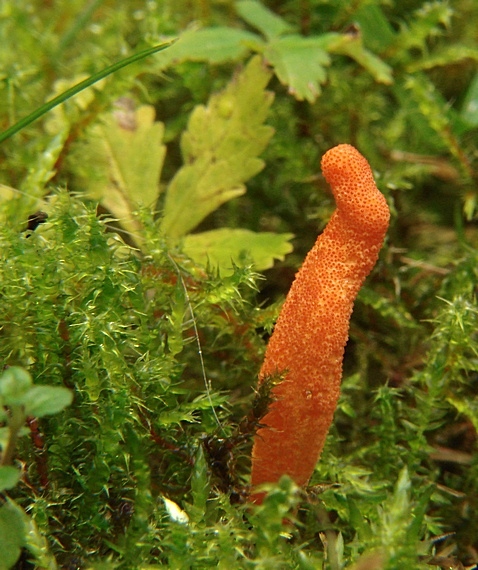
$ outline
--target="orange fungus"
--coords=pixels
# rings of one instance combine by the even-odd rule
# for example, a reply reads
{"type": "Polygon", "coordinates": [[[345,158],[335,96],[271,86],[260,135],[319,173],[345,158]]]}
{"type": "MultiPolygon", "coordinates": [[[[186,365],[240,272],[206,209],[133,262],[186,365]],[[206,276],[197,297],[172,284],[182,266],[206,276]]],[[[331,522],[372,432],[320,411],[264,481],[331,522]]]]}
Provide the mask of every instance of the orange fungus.
{"type": "MultiPolygon", "coordinates": [[[[272,389],[272,402],[255,436],[252,454],[251,483],[253,487],[266,482],[276,482],[286,473],[299,485],[307,484],[322,450],[333,416],[339,395],[344,348],[348,338],[349,323],[355,298],[363,282],[376,263],[388,227],[390,214],[385,198],[377,188],[368,162],[352,145],[342,144],[331,149],[323,156],[321,166],[325,178],[332,188],[337,207],[326,227],[307,256],[290,289],[268,344],[263,364],[259,374],[259,384],[269,377],[282,378],[272,389]]],[[[262,500],[264,494],[258,493],[252,497],[257,503],[262,500]]]]}

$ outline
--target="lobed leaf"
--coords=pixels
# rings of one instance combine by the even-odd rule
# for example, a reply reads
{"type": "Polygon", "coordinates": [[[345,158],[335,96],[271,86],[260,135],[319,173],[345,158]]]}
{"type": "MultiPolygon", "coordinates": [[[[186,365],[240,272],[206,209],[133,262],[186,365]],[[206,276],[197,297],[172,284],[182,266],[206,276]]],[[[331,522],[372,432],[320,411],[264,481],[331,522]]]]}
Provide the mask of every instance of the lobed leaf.
{"type": "Polygon", "coordinates": [[[324,37],[305,37],[295,34],[272,39],[267,45],[264,51],[264,58],[272,65],[277,76],[281,83],[287,86],[290,93],[298,100],[307,100],[311,103],[315,101],[321,91],[320,85],[326,81],[325,67],[330,64],[330,58],[324,46],[324,37]]]}
{"type": "Polygon", "coordinates": [[[184,165],[173,178],[167,189],[161,231],[173,238],[179,238],[193,229],[210,213],[217,209],[220,205],[245,192],[244,182],[259,172],[265,164],[257,157],[265,148],[272,134],[272,128],[263,124],[272,100],[272,95],[264,90],[271,76],[261,61],[261,57],[254,57],[244,69],[223,91],[212,96],[207,106],[196,107],[189,120],[187,131],[183,135],[181,143],[184,165]]]}
{"type": "Polygon", "coordinates": [[[88,142],[91,158],[96,164],[96,177],[88,179],[86,190],[88,196],[97,200],[117,218],[125,229],[135,234],[136,239],[140,240],[141,229],[133,214],[140,207],[155,208],[159,193],[159,179],[165,155],[165,147],[162,143],[164,128],[163,124],[155,121],[154,107],[145,105],[134,111],[129,108],[126,100],[124,105],[100,125],[96,126],[88,142]]]}
{"type": "Polygon", "coordinates": [[[234,265],[240,264],[246,259],[253,263],[254,270],[262,271],[271,267],[275,260],[283,260],[285,255],[291,252],[293,248],[290,242],[293,234],[278,234],[270,232],[257,233],[246,229],[236,229],[222,228],[185,236],[183,243],[183,249],[186,254],[200,263],[216,266],[223,272],[231,272],[234,265]]]}

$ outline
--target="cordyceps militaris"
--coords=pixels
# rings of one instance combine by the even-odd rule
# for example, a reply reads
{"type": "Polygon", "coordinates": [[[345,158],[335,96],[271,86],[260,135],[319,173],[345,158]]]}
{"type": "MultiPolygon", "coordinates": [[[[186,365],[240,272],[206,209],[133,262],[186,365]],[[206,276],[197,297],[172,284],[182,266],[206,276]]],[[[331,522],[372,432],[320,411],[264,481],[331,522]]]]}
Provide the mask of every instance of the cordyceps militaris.
{"type": "MultiPolygon", "coordinates": [[[[326,227],[307,256],[290,289],[268,344],[263,364],[259,374],[259,383],[270,377],[283,377],[272,389],[272,402],[255,436],[252,457],[251,483],[253,488],[261,484],[278,481],[282,475],[287,474],[299,485],[307,484],[323,448],[339,397],[344,350],[348,338],[349,324],[355,298],[365,279],[375,265],[388,227],[390,214],[385,198],[376,186],[371,169],[366,159],[352,145],[342,144],[331,149],[323,156],[321,165],[324,176],[331,187],[337,207],[326,227]]],[[[259,504],[265,493],[253,491],[252,500],[259,504]]]]}

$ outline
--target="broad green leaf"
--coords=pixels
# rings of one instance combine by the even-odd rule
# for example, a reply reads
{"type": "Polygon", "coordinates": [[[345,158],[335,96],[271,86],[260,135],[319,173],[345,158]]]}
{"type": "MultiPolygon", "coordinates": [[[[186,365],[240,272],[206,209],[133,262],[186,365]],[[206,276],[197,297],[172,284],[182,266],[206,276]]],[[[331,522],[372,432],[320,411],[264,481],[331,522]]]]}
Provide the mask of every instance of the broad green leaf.
{"type": "Polygon", "coordinates": [[[4,404],[10,406],[15,405],[24,404],[26,395],[31,388],[32,384],[32,380],[30,375],[24,368],[13,366],[4,371],[0,377],[0,397],[4,404]]]}
{"type": "Polygon", "coordinates": [[[125,229],[133,233],[137,242],[141,240],[141,227],[132,214],[140,207],[155,208],[159,193],[159,179],[165,154],[165,146],[161,144],[164,131],[163,123],[155,122],[155,114],[153,106],[143,106],[134,111],[128,108],[127,100],[103,124],[95,127],[90,140],[90,154],[95,166],[95,176],[87,176],[90,171],[85,172],[86,191],[89,196],[96,199],[118,219],[125,229]]]}
{"type": "Polygon", "coordinates": [[[11,466],[0,466],[0,492],[11,489],[17,484],[20,479],[21,475],[21,471],[15,467],[11,466]]]}
{"type": "Polygon", "coordinates": [[[259,2],[255,0],[243,0],[236,3],[235,7],[239,15],[249,24],[254,27],[262,33],[269,39],[291,31],[292,27],[284,20],[269,10],[259,2]]]}
{"type": "Polygon", "coordinates": [[[25,531],[23,519],[17,507],[8,502],[0,506],[0,546],[1,558],[0,567],[6,569],[12,568],[20,556],[20,552],[25,542],[25,531]]]}
{"type": "Polygon", "coordinates": [[[272,128],[263,124],[272,101],[272,95],[265,90],[271,74],[263,64],[261,58],[256,56],[248,64],[229,84],[222,92],[213,95],[206,106],[197,106],[190,117],[187,131],[183,134],[181,143],[184,165],[177,173],[167,188],[161,230],[172,238],[178,238],[188,233],[208,215],[225,202],[246,192],[244,183],[262,169],[265,164],[258,157],[268,143],[273,132],[272,128]]]}
{"type": "Polygon", "coordinates": [[[70,405],[73,399],[73,393],[68,388],[52,386],[34,385],[26,394],[24,400],[25,411],[26,415],[38,417],[54,414],[62,410],[66,407],[70,405]]]}
{"type": "Polygon", "coordinates": [[[235,28],[217,26],[219,27],[188,30],[181,35],[177,41],[166,50],[156,55],[152,64],[156,70],[162,70],[177,62],[190,61],[205,61],[213,64],[217,64],[229,61],[236,61],[247,56],[252,46],[262,43],[261,37],[247,31],[235,28]]]}
{"type": "Polygon", "coordinates": [[[298,35],[289,35],[284,37],[274,38],[268,43],[264,51],[264,58],[272,65],[277,76],[281,82],[288,87],[290,93],[298,100],[306,100],[313,103],[321,92],[320,84],[326,81],[326,72],[325,67],[330,64],[330,58],[325,48],[326,43],[322,37],[305,37],[298,35]]]}
{"type": "Polygon", "coordinates": [[[291,252],[293,248],[290,242],[293,234],[278,234],[270,232],[257,233],[244,229],[236,229],[223,228],[189,235],[184,238],[183,247],[184,252],[199,263],[208,264],[219,267],[222,272],[228,272],[232,270],[234,264],[238,265],[245,261],[253,263],[255,270],[261,271],[272,267],[274,260],[282,260],[286,254],[291,252]]]}

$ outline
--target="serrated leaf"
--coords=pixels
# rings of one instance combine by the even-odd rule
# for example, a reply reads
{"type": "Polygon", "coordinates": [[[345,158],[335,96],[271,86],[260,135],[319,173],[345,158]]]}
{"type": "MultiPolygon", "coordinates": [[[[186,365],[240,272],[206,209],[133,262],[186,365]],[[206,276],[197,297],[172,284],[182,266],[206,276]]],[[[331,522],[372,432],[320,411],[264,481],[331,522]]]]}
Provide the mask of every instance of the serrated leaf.
{"type": "Polygon", "coordinates": [[[326,81],[326,72],[325,67],[330,64],[330,58],[325,48],[324,37],[305,37],[295,34],[273,39],[267,45],[264,51],[264,57],[273,67],[281,83],[288,86],[289,92],[298,100],[306,100],[313,103],[321,92],[320,84],[326,81]]]}
{"type": "Polygon", "coordinates": [[[205,265],[210,264],[219,268],[222,273],[231,271],[234,264],[239,265],[245,261],[253,263],[255,270],[262,271],[271,267],[275,260],[282,260],[286,254],[290,253],[293,249],[290,240],[294,234],[278,234],[270,232],[257,233],[246,229],[237,229],[221,228],[209,231],[185,236],[183,244],[183,251],[196,261],[205,265]]]}
{"type": "Polygon", "coordinates": [[[283,19],[268,9],[259,2],[255,0],[243,0],[236,3],[235,7],[238,14],[249,24],[254,27],[262,33],[269,39],[291,31],[292,27],[283,19]]]}
{"type": "Polygon", "coordinates": [[[96,126],[90,140],[92,159],[96,162],[95,177],[90,177],[86,192],[91,198],[96,199],[118,219],[125,229],[133,233],[138,240],[141,229],[133,214],[139,207],[155,208],[159,193],[159,179],[165,154],[165,146],[161,144],[164,131],[163,123],[155,122],[155,114],[153,106],[143,106],[134,111],[130,110],[126,108],[116,111],[115,115],[106,119],[102,125],[96,126]]]}
{"type": "Polygon", "coordinates": [[[187,131],[182,136],[181,146],[185,165],[176,173],[167,190],[161,227],[162,232],[173,238],[178,238],[186,234],[199,224],[206,216],[225,202],[244,193],[244,183],[263,168],[263,161],[257,158],[266,146],[273,132],[272,128],[263,124],[272,101],[272,95],[265,90],[270,74],[258,56],[252,59],[240,74],[236,76],[222,92],[212,95],[206,108],[201,105],[195,108],[189,120],[187,131]]]}

